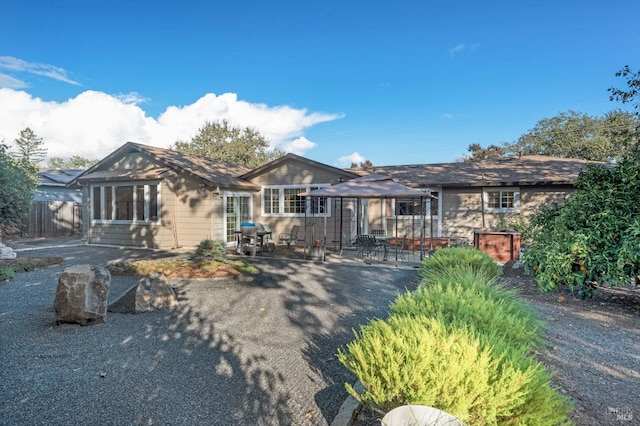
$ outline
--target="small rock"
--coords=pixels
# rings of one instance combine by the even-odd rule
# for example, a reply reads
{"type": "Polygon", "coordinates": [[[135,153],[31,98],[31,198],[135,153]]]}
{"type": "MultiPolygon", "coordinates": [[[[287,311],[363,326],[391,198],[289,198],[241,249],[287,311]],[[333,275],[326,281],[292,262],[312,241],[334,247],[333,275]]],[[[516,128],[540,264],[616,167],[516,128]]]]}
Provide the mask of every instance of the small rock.
{"type": "Polygon", "coordinates": [[[17,257],[17,253],[13,251],[13,249],[7,246],[0,242],[0,259],[13,259],[17,257]]]}

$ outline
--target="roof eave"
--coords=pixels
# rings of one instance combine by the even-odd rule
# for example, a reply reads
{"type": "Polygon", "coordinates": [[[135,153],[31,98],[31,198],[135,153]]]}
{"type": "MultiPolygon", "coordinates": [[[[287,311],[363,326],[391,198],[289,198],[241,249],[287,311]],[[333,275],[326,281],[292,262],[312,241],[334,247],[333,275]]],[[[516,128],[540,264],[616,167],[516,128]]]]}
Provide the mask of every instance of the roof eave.
{"type": "Polygon", "coordinates": [[[489,182],[471,182],[445,183],[433,184],[433,186],[439,186],[444,188],[451,187],[504,187],[527,186],[550,186],[571,185],[575,185],[575,181],[565,180],[560,181],[554,180],[548,181],[511,181],[489,182]]]}
{"type": "Polygon", "coordinates": [[[299,161],[306,164],[333,172],[349,179],[360,177],[358,174],[322,163],[302,157],[291,153],[289,153],[281,157],[263,165],[237,177],[246,180],[251,179],[268,171],[276,168],[285,162],[292,160],[299,161]]]}

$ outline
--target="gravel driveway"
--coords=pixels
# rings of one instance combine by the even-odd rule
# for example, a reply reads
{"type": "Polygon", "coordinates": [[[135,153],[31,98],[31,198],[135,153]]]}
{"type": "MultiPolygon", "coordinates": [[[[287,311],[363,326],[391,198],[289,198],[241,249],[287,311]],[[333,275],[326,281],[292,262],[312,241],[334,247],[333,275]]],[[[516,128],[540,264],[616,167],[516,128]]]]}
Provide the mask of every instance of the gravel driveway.
{"type": "MultiPolygon", "coordinates": [[[[105,323],[91,326],[55,325],[53,307],[58,274],[69,265],[85,263],[100,265],[115,259],[162,257],[165,253],[100,247],[77,246],[21,252],[19,256],[65,256],[65,264],[15,276],[13,280],[0,285],[0,341],[1,393],[0,424],[23,425],[89,424],[114,425],[134,424],[291,425],[330,425],[345,397],[344,382],[356,380],[335,358],[337,348],[352,340],[352,330],[372,317],[385,317],[389,302],[407,287],[413,288],[419,279],[416,270],[267,259],[251,260],[260,272],[241,279],[173,281],[179,290],[180,307],[172,311],[158,311],[135,315],[109,314],[105,323]]],[[[112,280],[109,298],[114,299],[136,282],[136,278],[115,276],[112,280]]]]}

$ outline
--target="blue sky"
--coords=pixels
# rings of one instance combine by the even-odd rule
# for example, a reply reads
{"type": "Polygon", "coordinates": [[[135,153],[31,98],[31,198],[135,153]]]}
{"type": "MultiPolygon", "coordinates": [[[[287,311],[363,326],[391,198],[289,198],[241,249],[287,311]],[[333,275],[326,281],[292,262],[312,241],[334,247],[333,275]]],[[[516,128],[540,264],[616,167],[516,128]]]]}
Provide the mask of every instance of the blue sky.
{"type": "Polygon", "coordinates": [[[101,158],[129,140],[166,147],[178,139],[188,140],[206,120],[228,119],[233,125],[257,127],[278,147],[337,167],[367,159],[378,165],[445,162],[456,161],[471,143],[494,144],[517,139],[539,120],[571,109],[596,116],[624,105],[609,102],[607,88],[625,84],[613,75],[626,64],[640,70],[640,4],[637,0],[407,1],[188,1],[55,1],[5,0],[0,7],[3,33],[0,39],[0,139],[11,143],[27,125],[43,138],[51,156],[101,158]]]}

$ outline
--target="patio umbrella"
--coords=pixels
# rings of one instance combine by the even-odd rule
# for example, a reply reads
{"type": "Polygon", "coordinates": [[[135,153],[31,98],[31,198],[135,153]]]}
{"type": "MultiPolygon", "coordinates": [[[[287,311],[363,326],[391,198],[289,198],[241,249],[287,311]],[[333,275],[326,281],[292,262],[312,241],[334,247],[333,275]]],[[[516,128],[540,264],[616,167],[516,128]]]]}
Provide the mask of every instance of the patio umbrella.
{"type": "MultiPolygon", "coordinates": [[[[345,198],[368,199],[420,199],[422,204],[422,200],[427,199],[437,199],[437,197],[414,188],[409,187],[398,182],[388,176],[374,173],[369,175],[356,178],[327,187],[306,192],[299,194],[300,196],[319,197],[345,198]]],[[[424,232],[421,232],[421,258],[424,248],[424,232]]],[[[342,234],[340,237],[340,245],[342,249],[342,234]]],[[[397,237],[397,216],[396,218],[396,239],[397,237]]],[[[422,210],[423,224],[424,222],[424,210],[422,210]]]]}

